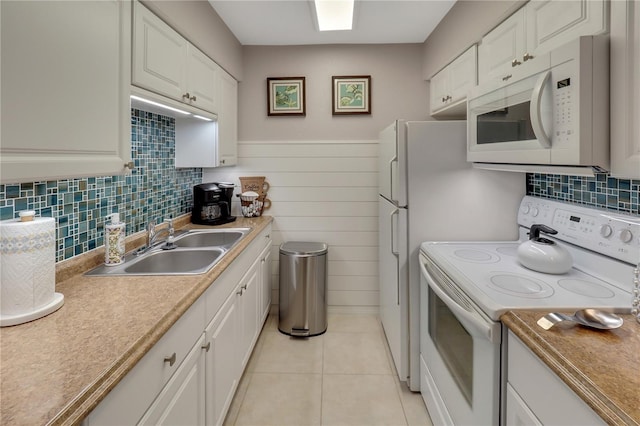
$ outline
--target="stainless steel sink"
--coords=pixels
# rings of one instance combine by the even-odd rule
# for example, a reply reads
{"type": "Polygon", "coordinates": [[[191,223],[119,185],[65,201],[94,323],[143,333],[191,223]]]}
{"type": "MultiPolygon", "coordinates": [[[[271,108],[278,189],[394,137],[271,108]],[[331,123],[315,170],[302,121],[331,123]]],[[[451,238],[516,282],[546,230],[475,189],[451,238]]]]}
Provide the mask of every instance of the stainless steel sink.
{"type": "Polygon", "coordinates": [[[197,274],[206,272],[216,263],[221,259],[225,252],[223,249],[209,249],[207,250],[181,250],[159,251],[151,252],[137,261],[124,268],[124,272],[128,274],[161,274],[165,275],[176,274],[197,274]]]}
{"type": "Polygon", "coordinates": [[[164,242],[143,254],[128,254],[123,264],[112,266],[106,266],[102,265],[86,273],[86,275],[99,276],[140,275],[188,275],[205,273],[221,260],[227,252],[245,236],[250,232],[251,228],[228,228],[224,229],[200,229],[188,231],[176,237],[174,241],[176,248],[169,250],[163,250],[164,242]]]}
{"type": "Polygon", "coordinates": [[[250,228],[231,228],[229,229],[207,230],[193,230],[189,231],[184,234],[179,236],[174,239],[174,243],[179,247],[231,247],[246,235],[250,230],[250,228]]]}

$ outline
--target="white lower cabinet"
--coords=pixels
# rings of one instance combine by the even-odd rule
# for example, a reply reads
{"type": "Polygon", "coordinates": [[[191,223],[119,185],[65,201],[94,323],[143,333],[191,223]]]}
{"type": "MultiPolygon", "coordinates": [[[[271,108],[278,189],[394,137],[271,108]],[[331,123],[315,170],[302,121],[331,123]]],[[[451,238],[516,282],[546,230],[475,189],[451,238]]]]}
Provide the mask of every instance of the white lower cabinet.
{"type": "Polygon", "coordinates": [[[230,405],[240,377],[237,352],[238,346],[238,336],[239,322],[236,293],[233,293],[227,300],[207,327],[205,333],[207,343],[210,347],[206,355],[205,371],[206,377],[206,392],[207,396],[206,407],[206,425],[222,424],[226,413],[230,405]]]}
{"type": "Polygon", "coordinates": [[[203,334],[193,347],[181,365],[140,421],[139,425],[191,425],[196,426],[204,424],[205,418],[205,352],[207,348],[204,344],[205,339],[203,334]]]}
{"type": "Polygon", "coordinates": [[[124,424],[159,425],[165,424],[202,425],[222,424],[247,363],[250,357],[265,319],[264,286],[263,275],[270,258],[267,253],[271,246],[271,225],[261,232],[210,286],[207,290],[149,351],[88,416],[82,424],[86,426],[124,424]]]}
{"type": "Polygon", "coordinates": [[[260,271],[261,269],[261,297],[262,321],[264,321],[269,314],[271,307],[272,290],[271,277],[271,252],[270,235],[264,236],[269,239],[267,246],[264,249],[260,256],[261,262],[260,271]]]}
{"type": "Polygon", "coordinates": [[[590,426],[607,424],[548,367],[514,334],[509,330],[508,339],[508,355],[506,413],[506,424],[511,425],[592,425],[590,426]]]}

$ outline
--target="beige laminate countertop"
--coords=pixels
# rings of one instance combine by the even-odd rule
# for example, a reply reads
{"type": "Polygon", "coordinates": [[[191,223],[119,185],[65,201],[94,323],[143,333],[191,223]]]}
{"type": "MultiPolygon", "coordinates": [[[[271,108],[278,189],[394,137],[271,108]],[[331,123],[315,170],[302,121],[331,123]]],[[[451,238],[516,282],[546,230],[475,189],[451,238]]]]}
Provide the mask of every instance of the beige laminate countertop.
{"type": "Polygon", "coordinates": [[[537,321],[545,313],[529,311],[513,311],[502,315],[501,320],[549,367],[582,399],[610,425],[640,425],[640,326],[631,315],[622,315],[625,323],[619,329],[601,331],[579,326],[570,327],[556,326],[546,331],[537,325],[537,321]]]}
{"type": "MultiPolygon", "coordinates": [[[[249,227],[253,230],[227,253],[225,257],[206,274],[186,276],[83,276],[83,272],[98,264],[104,257],[104,248],[57,264],[56,291],[64,294],[64,304],[58,311],[32,322],[0,329],[0,425],[79,424],[91,411],[196,300],[222,272],[272,220],[270,216],[255,218],[239,218],[234,222],[217,227],[249,227]]],[[[127,251],[139,244],[141,236],[127,238],[127,251]]],[[[183,217],[182,222],[188,228],[208,228],[190,224],[183,217]]]]}

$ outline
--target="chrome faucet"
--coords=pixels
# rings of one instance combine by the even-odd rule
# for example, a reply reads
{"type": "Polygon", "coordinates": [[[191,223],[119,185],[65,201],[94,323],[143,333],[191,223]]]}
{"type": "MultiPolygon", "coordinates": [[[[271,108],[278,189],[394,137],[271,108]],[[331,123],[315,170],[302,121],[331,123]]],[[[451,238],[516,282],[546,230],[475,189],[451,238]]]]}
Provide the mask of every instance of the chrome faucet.
{"type": "Polygon", "coordinates": [[[147,233],[146,236],[146,246],[143,248],[138,250],[135,254],[143,254],[150,250],[157,242],[156,241],[160,234],[167,233],[167,235],[165,239],[165,243],[162,249],[167,250],[177,248],[173,242],[174,230],[173,223],[173,219],[165,219],[163,223],[167,224],[166,228],[158,230],[158,225],[155,220],[150,220],[146,228],[147,233]]]}

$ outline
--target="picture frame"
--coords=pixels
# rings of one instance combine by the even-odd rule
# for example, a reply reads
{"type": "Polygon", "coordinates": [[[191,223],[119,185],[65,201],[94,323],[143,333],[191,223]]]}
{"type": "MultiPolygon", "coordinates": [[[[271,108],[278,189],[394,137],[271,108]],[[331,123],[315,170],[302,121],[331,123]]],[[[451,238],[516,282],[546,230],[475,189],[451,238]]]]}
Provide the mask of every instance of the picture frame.
{"type": "Polygon", "coordinates": [[[371,75],[363,75],[359,76],[332,76],[332,111],[333,115],[371,114],[371,75]]]}
{"type": "Polygon", "coordinates": [[[267,107],[268,116],[306,116],[306,100],[305,77],[267,77],[267,107]]]}

